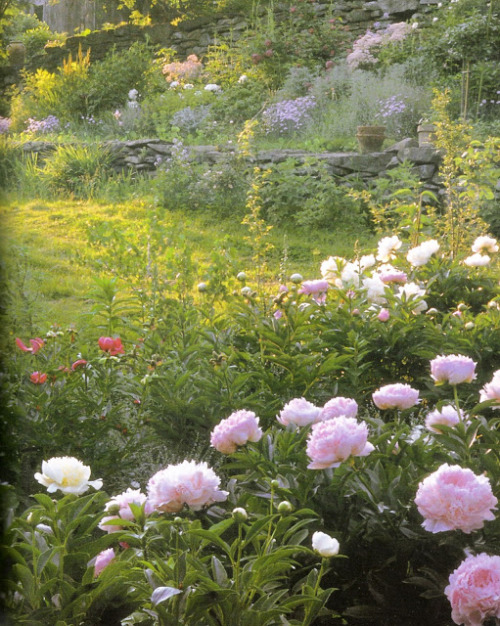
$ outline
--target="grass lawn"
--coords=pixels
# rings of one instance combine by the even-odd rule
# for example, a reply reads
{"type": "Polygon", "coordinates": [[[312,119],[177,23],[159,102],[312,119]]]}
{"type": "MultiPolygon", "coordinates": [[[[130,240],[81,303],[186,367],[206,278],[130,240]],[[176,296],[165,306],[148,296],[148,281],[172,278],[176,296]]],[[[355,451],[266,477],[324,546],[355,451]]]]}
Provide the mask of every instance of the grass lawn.
{"type": "MultiPolygon", "coordinates": [[[[184,214],[165,211],[159,216],[154,208],[135,200],[125,205],[72,200],[15,202],[5,201],[1,210],[3,259],[5,268],[8,327],[10,334],[32,336],[47,331],[49,323],[57,323],[63,326],[73,323],[78,327],[87,324],[92,302],[91,294],[96,277],[116,275],[124,288],[137,281],[148,261],[148,237],[159,250],[158,254],[149,251],[150,256],[167,275],[172,268],[172,258],[179,249],[188,249],[202,281],[204,272],[218,251],[229,259],[236,271],[245,270],[252,281],[252,247],[247,239],[249,229],[235,220],[220,220],[205,214],[184,214]]],[[[370,235],[360,229],[359,233],[343,231],[339,228],[303,232],[297,229],[286,232],[281,228],[276,227],[271,230],[270,239],[274,247],[269,258],[270,280],[279,280],[280,273],[285,276],[298,271],[307,279],[318,278],[320,261],[331,255],[350,255],[357,240],[361,248],[368,243],[370,235]]]]}

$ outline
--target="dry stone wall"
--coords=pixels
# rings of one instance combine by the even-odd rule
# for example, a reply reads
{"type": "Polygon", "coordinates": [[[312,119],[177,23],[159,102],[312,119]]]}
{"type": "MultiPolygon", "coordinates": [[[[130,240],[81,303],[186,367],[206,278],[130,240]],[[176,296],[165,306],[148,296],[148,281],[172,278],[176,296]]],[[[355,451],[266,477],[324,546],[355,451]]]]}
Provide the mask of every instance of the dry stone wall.
{"type": "MultiPolygon", "coordinates": [[[[237,41],[250,26],[249,16],[237,15],[232,17],[212,21],[206,17],[183,22],[175,27],[168,23],[149,26],[126,25],[111,29],[96,31],[86,35],[78,35],[68,38],[63,47],[47,47],[44,55],[33,58],[29,69],[40,67],[53,71],[71,53],[74,57],[80,46],[84,54],[90,47],[92,60],[101,60],[113,46],[118,50],[128,49],[135,41],[148,40],[152,43],[176,50],[180,58],[184,58],[193,53],[203,57],[209,46],[221,41],[237,41]]],[[[318,17],[322,17],[331,11],[334,17],[341,17],[355,35],[363,33],[376,21],[386,24],[403,20],[425,13],[431,5],[436,5],[439,0],[340,0],[334,3],[319,3],[315,5],[318,17]]],[[[277,21],[288,15],[288,6],[282,8],[280,13],[279,4],[274,14],[277,21]]]]}
{"type": "MultiPolygon", "coordinates": [[[[388,170],[395,168],[404,161],[409,161],[426,188],[438,193],[441,189],[438,172],[441,157],[439,152],[431,145],[419,146],[415,139],[405,139],[380,152],[368,154],[361,154],[353,152],[343,153],[334,153],[330,152],[314,153],[298,150],[267,150],[258,152],[249,159],[249,165],[265,167],[293,158],[299,168],[307,160],[314,159],[325,163],[330,173],[338,178],[340,183],[348,183],[354,179],[362,179],[367,185],[376,177],[386,175],[388,170]]],[[[159,139],[142,139],[129,141],[110,141],[103,144],[112,154],[112,167],[117,171],[132,170],[154,175],[157,168],[172,156],[172,148],[173,144],[159,139]]],[[[193,146],[188,148],[191,160],[213,165],[235,155],[234,149],[211,146],[193,146]]],[[[34,141],[23,143],[22,148],[25,153],[37,153],[42,160],[57,148],[55,144],[45,142],[34,141]]]]}

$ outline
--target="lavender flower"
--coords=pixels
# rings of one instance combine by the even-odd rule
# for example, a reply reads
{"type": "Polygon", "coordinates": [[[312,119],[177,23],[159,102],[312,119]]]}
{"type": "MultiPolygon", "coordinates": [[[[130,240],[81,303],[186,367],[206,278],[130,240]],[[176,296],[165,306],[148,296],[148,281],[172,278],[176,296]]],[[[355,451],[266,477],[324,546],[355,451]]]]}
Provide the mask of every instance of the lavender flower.
{"type": "Polygon", "coordinates": [[[288,100],[284,100],[268,107],[264,111],[262,115],[263,125],[267,134],[272,134],[283,135],[289,133],[297,132],[304,129],[311,121],[310,111],[316,106],[316,101],[314,97],[309,96],[288,100]]]}
{"type": "Polygon", "coordinates": [[[9,118],[0,117],[0,135],[8,133],[10,125],[11,125],[11,119],[9,118]]]}
{"type": "Polygon", "coordinates": [[[37,134],[45,134],[59,130],[60,124],[59,120],[55,115],[51,115],[41,120],[37,120],[33,118],[28,118],[28,124],[26,132],[37,134]]]}

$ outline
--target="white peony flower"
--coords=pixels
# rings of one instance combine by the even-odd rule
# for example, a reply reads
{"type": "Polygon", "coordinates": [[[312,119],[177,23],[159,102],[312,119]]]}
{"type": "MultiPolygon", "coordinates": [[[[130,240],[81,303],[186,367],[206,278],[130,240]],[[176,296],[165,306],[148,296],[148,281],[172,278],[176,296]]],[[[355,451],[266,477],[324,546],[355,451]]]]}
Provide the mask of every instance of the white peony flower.
{"type": "Polygon", "coordinates": [[[377,260],[383,262],[387,262],[396,257],[395,252],[397,250],[401,247],[402,243],[396,235],[391,237],[385,237],[381,239],[378,243],[377,260]]]}
{"type": "MultiPolygon", "coordinates": [[[[408,301],[417,298],[423,298],[426,294],[425,290],[415,283],[411,282],[400,287],[396,296],[401,300],[408,301]]],[[[428,307],[427,303],[423,300],[420,300],[413,308],[413,312],[417,313],[425,311],[428,307]]]]}
{"type": "Polygon", "coordinates": [[[327,280],[336,284],[340,287],[342,286],[342,282],[340,279],[340,275],[347,262],[344,258],[340,257],[336,257],[330,256],[329,258],[322,262],[320,269],[322,277],[327,280]],[[338,281],[341,284],[337,284],[338,281]]]}
{"type": "Polygon", "coordinates": [[[332,557],[338,555],[340,546],[338,540],[334,538],[323,532],[318,531],[313,534],[312,539],[312,544],[313,550],[317,552],[320,556],[325,557],[332,557]]]}
{"type": "Polygon", "coordinates": [[[497,240],[491,237],[487,236],[481,236],[476,238],[471,248],[474,253],[488,252],[493,253],[498,252],[499,248],[497,240]]]}
{"type": "Polygon", "coordinates": [[[214,92],[218,92],[222,91],[221,87],[219,85],[215,84],[206,84],[204,88],[205,91],[214,92]]]}
{"type": "Polygon", "coordinates": [[[487,255],[481,255],[480,253],[476,253],[464,259],[464,264],[470,267],[479,267],[488,265],[492,259],[487,255]]]}
{"type": "Polygon", "coordinates": [[[429,240],[424,242],[418,246],[410,250],[407,254],[407,259],[413,267],[417,267],[425,265],[429,261],[431,256],[440,248],[439,243],[435,240],[429,240]]]}
{"type": "Polygon", "coordinates": [[[91,469],[76,458],[70,457],[55,457],[42,462],[42,473],[35,473],[35,479],[47,488],[48,493],[53,493],[59,489],[64,493],[82,494],[91,486],[99,490],[103,484],[101,478],[90,482],[91,469]]]}
{"type": "Polygon", "coordinates": [[[377,274],[372,277],[363,279],[362,284],[363,287],[366,291],[366,296],[368,301],[377,304],[383,304],[386,302],[385,291],[385,284],[377,274]]]}

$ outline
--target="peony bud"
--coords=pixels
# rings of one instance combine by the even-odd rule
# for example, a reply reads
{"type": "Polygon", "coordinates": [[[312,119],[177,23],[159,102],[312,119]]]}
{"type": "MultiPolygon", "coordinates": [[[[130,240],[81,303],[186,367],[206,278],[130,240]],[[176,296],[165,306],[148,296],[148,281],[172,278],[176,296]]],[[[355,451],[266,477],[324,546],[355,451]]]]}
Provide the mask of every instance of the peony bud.
{"type": "Polygon", "coordinates": [[[246,280],[247,276],[245,272],[242,271],[238,273],[236,277],[239,281],[243,282],[246,280]]]}
{"type": "Polygon", "coordinates": [[[207,284],[204,282],[200,282],[197,286],[198,291],[201,292],[205,292],[207,289],[207,284]]]}
{"type": "Polygon", "coordinates": [[[313,534],[312,539],[312,547],[320,556],[325,557],[332,557],[338,555],[340,546],[338,541],[334,538],[323,532],[318,531],[313,534]]]}
{"type": "Polygon", "coordinates": [[[245,509],[241,507],[236,507],[238,508],[233,509],[232,514],[233,519],[238,523],[242,523],[248,519],[248,515],[246,510],[245,509]]]}
{"type": "Polygon", "coordinates": [[[301,283],[303,279],[302,275],[298,273],[295,273],[291,275],[290,279],[294,284],[298,284],[301,283]]]}
{"type": "Polygon", "coordinates": [[[283,516],[288,514],[292,512],[293,508],[292,504],[288,501],[282,501],[278,506],[278,513],[283,516]]]}

